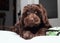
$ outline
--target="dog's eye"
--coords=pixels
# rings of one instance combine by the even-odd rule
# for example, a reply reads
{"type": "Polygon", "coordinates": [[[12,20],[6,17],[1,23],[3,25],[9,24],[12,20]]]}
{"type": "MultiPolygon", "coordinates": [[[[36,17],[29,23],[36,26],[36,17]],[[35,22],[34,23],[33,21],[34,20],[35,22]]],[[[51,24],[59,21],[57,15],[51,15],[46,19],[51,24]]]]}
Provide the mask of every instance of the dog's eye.
{"type": "Polygon", "coordinates": [[[37,13],[37,11],[34,12],[37,13]]]}
{"type": "Polygon", "coordinates": [[[28,15],[30,12],[27,12],[28,15]]]}

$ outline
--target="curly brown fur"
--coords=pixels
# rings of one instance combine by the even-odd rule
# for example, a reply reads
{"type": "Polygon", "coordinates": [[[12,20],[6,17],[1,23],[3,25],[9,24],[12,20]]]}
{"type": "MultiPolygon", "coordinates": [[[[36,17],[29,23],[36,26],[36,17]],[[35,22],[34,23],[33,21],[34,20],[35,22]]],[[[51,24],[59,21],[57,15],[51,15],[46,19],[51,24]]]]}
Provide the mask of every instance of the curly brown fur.
{"type": "Polygon", "coordinates": [[[18,25],[21,30],[20,32],[22,33],[20,33],[21,37],[23,37],[25,39],[30,39],[36,36],[40,36],[41,34],[41,36],[46,34],[46,30],[52,27],[50,26],[52,25],[50,25],[48,20],[47,13],[46,9],[40,4],[41,5],[35,4],[31,4],[33,5],[28,5],[24,7],[22,17],[20,17],[20,19],[18,23],[16,25],[17,27],[18,25]]]}
{"type": "Polygon", "coordinates": [[[19,17],[19,22],[18,20],[14,27],[9,30],[12,31],[13,31],[20,35],[22,38],[26,39],[30,39],[36,36],[42,36],[46,34],[46,30],[52,27],[50,26],[52,25],[50,25],[48,20],[47,13],[46,9],[40,4],[41,5],[35,4],[31,4],[33,5],[28,5],[24,7],[22,15],[22,17],[19,17]]]}

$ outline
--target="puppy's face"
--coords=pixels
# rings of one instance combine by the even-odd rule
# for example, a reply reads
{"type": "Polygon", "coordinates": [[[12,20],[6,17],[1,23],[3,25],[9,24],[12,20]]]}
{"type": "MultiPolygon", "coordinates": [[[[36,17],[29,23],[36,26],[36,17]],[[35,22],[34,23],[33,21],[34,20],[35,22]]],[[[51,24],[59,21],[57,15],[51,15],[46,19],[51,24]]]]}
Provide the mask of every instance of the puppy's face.
{"type": "Polygon", "coordinates": [[[18,24],[20,24],[21,30],[22,30],[21,33],[22,37],[26,39],[30,39],[36,36],[36,35],[40,35],[41,34],[41,35],[44,34],[45,34],[46,29],[43,33],[43,31],[45,28],[48,29],[50,25],[47,18],[47,13],[45,9],[42,5],[36,5],[32,4],[34,5],[28,5],[24,7],[23,12],[21,19],[18,24]],[[42,30],[39,30],[40,29],[42,30]],[[40,32],[41,32],[41,33],[40,33],[40,32]]]}
{"type": "Polygon", "coordinates": [[[25,13],[24,15],[26,15],[23,20],[24,20],[24,25],[26,26],[33,27],[35,25],[39,25],[37,24],[41,23],[41,18],[40,14],[41,14],[38,10],[34,9],[30,8],[32,9],[28,9],[25,13]]]}

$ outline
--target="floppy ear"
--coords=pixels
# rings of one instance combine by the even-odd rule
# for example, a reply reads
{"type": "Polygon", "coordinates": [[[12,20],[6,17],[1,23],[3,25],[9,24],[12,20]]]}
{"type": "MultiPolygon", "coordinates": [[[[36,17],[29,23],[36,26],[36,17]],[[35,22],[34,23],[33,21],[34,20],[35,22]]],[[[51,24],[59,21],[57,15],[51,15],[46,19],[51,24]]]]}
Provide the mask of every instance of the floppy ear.
{"type": "Polygon", "coordinates": [[[16,22],[15,26],[17,29],[17,35],[18,33],[21,37],[22,33],[22,18],[23,17],[19,16],[19,20],[16,22]]]}
{"type": "Polygon", "coordinates": [[[22,20],[21,22],[22,19],[20,15],[19,17],[19,21],[18,19],[15,25],[15,27],[21,28],[22,24],[22,20]]]}
{"type": "Polygon", "coordinates": [[[47,12],[45,8],[44,9],[44,5],[43,7],[41,3],[40,5],[39,5],[42,16],[42,19],[46,27],[51,27],[51,25],[49,23],[48,17],[47,16],[47,12]]]}
{"type": "Polygon", "coordinates": [[[24,14],[28,9],[30,9],[31,6],[29,4],[26,6],[24,6],[23,11],[24,14]]]}

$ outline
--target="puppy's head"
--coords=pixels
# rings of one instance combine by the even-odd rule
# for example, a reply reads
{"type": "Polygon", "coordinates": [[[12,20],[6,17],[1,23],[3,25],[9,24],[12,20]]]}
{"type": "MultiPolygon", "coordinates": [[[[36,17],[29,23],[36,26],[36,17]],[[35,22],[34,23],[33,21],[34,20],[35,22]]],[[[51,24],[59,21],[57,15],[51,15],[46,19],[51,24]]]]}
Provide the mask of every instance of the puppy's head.
{"type": "Polygon", "coordinates": [[[38,25],[43,22],[47,28],[48,27],[50,26],[47,15],[47,13],[46,9],[40,4],[41,5],[35,4],[31,4],[33,5],[28,5],[24,7],[22,16],[23,22],[25,26],[31,26],[31,27],[35,25],[38,25]]]}
{"type": "Polygon", "coordinates": [[[39,25],[41,23],[42,19],[42,12],[40,11],[40,7],[37,7],[39,6],[32,4],[34,5],[29,5],[25,6],[23,11],[24,11],[22,15],[24,25],[26,26],[30,26],[31,27],[35,25],[39,25]]]}

